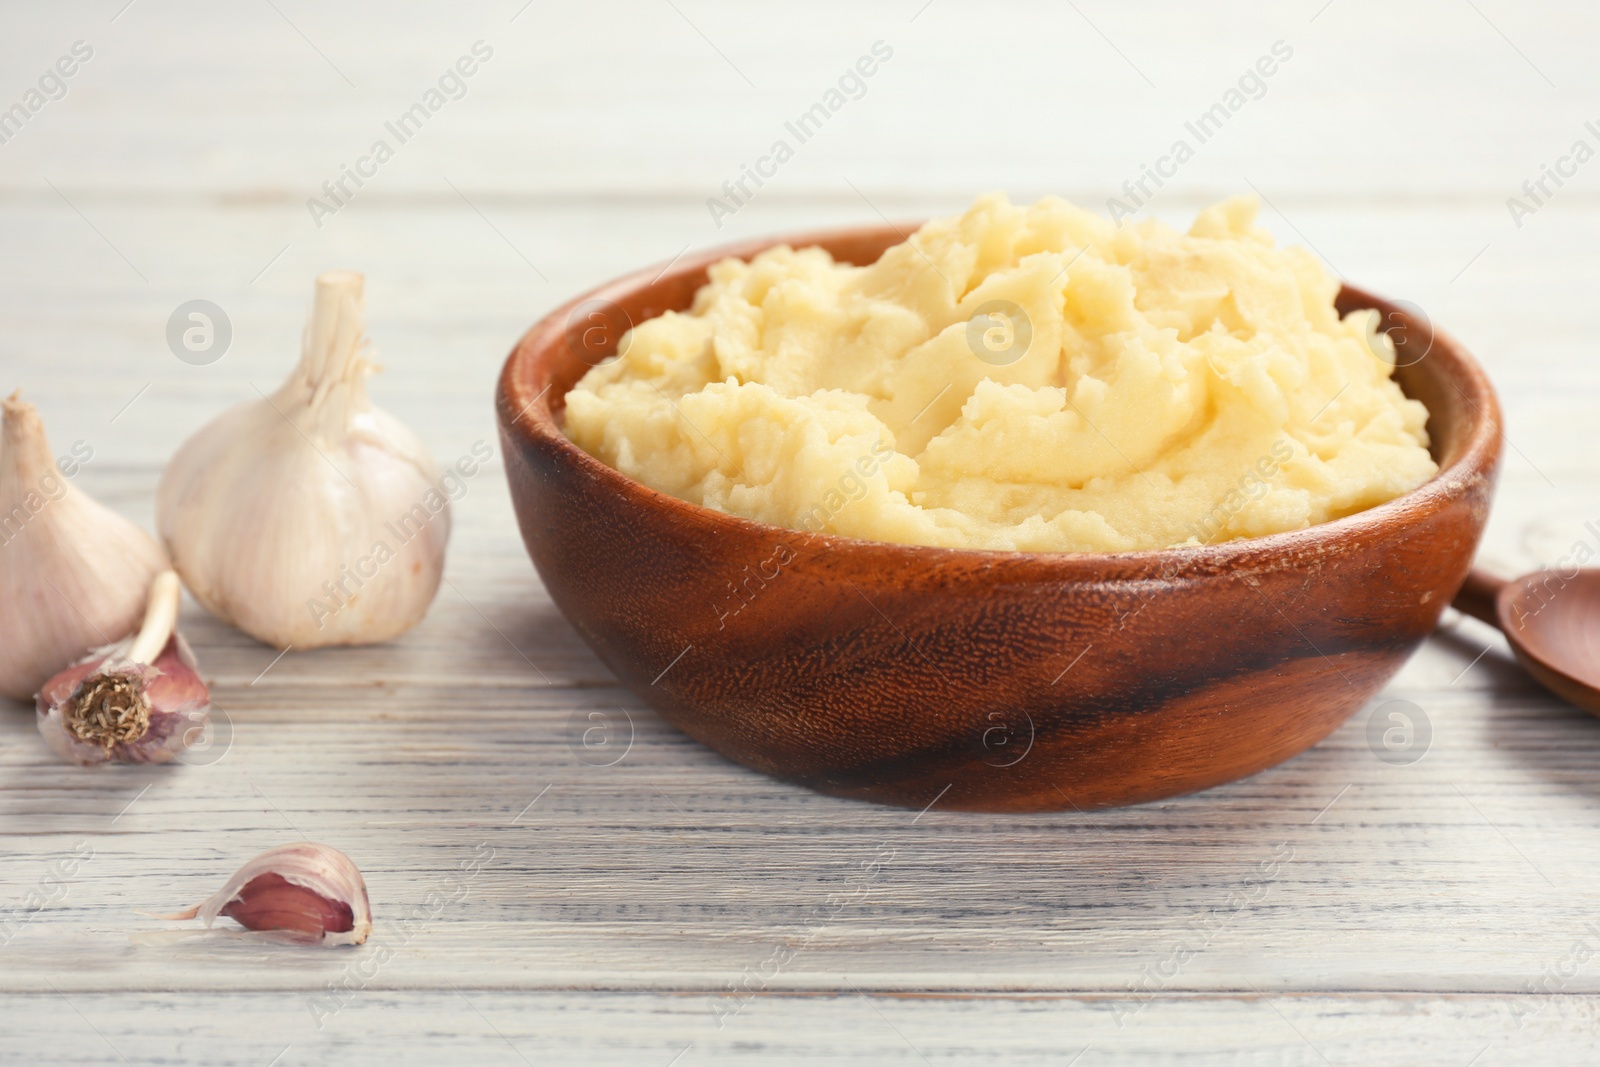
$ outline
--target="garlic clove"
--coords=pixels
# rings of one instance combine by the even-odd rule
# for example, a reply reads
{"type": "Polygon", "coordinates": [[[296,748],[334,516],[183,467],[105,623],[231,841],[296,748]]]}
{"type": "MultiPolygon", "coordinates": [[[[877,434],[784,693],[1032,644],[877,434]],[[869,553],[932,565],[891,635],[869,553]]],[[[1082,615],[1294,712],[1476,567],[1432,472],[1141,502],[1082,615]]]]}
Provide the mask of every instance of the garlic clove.
{"type": "Polygon", "coordinates": [[[343,933],[354,930],[354,912],[350,903],[322,896],[318,891],[294,884],[278,873],[266,873],[257,876],[242,887],[236,897],[221,909],[221,913],[250,930],[284,930],[304,934],[319,940],[326,932],[343,933]]]}
{"type": "Polygon", "coordinates": [[[139,632],[94,652],[46,681],[36,698],[37,726],[48,746],[64,759],[84,766],[108,762],[151,763],[170,762],[204,734],[210,711],[209,690],[200,678],[193,652],[174,628],[180,595],[176,574],[166,570],[152,584],[144,623],[139,632]]]}
{"type": "Polygon", "coordinates": [[[203,903],[163,918],[171,921],[201,918],[208,929],[220,914],[233,919],[249,931],[278,931],[291,939],[330,946],[363,944],[372,928],[368,894],[361,872],[344,853],[325,845],[303,842],[270,849],[245,864],[220,890],[203,903]]]}
{"type": "Polygon", "coordinates": [[[281,648],[374,643],[395,637],[420,621],[438,591],[451,517],[439,469],[412,431],[368,402],[365,379],[378,368],[366,358],[362,275],[335,271],[320,277],[297,368],[274,394],[227,411],[193,435],[171,459],[158,489],[157,514],[161,534],[189,591],[212,613],[268,644],[281,648]]]}
{"type": "Polygon", "coordinates": [[[169,565],[164,552],[143,529],[88,497],[57,470],[38,412],[16,393],[0,403],[4,431],[0,431],[0,693],[17,700],[29,700],[54,671],[131,630],[138,624],[152,579],[169,565]]]}

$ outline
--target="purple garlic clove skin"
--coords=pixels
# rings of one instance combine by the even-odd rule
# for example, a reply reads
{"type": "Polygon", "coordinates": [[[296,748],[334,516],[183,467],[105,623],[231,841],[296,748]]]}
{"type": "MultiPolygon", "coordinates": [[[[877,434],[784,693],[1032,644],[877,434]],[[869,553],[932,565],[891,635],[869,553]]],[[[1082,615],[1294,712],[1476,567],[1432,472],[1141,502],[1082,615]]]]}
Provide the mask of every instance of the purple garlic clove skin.
{"type": "Polygon", "coordinates": [[[279,932],[291,940],[328,946],[359,945],[369,937],[372,926],[368,893],[360,871],[344,853],[325,845],[303,842],[271,849],[248,862],[215,894],[203,903],[165,918],[171,920],[201,918],[209,929],[219,914],[233,919],[247,930],[279,932]]]}
{"type": "Polygon", "coordinates": [[[37,726],[47,745],[65,760],[82,765],[107,763],[164,763],[176,759],[189,745],[203,738],[211,707],[208,688],[199,676],[195,657],[183,637],[174,632],[152,664],[131,663],[126,659],[134,637],[100,648],[48,680],[36,696],[37,726]]]}
{"type": "Polygon", "coordinates": [[[89,656],[49,679],[36,697],[38,730],[50,748],[69,761],[85,765],[109,762],[168,762],[204,735],[210,711],[209,691],[199,677],[194,655],[175,630],[182,590],[175,571],[163,571],[151,581],[144,619],[138,632],[117,643],[92,651],[89,656]]]}

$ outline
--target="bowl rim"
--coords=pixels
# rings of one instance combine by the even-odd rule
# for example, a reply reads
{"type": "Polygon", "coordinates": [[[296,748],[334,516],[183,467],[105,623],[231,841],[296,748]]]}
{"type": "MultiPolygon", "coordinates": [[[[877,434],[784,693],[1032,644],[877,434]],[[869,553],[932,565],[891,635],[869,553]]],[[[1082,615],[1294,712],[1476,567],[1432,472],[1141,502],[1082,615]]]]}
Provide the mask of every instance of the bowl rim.
{"type": "MultiPolygon", "coordinates": [[[[578,294],[543,315],[518,340],[503,365],[496,392],[497,419],[503,440],[514,439],[523,447],[541,448],[638,506],[658,509],[686,521],[748,536],[803,538],[805,544],[849,553],[900,574],[906,565],[942,565],[985,570],[1047,567],[1055,576],[1091,579],[1171,579],[1187,575],[1270,571],[1329,553],[1340,543],[1372,538],[1421,521],[1466,496],[1475,481],[1493,474],[1502,450],[1502,417],[1498,399],[1486,373],[1463,344],[1431,323],[1432,343],[1424,359],[1441,353],[1449,366],[1439,375],[1465,400],[1465,439],[1456,458],[1416,488],[1373,507],[1303,529],[1208,544],[1113,552],[1029,551],[915,545],[799,530],[725,512],[667,494],[632,478],[584,451],[567,437],[556,421],[550,381],[535,394],[535,374],[565,344],[571,315],[583,303],[610,302],[699,273],[725,258],[745,259],[782,244],[797,248],[910,237],[921,223],[885,223],[807,231],[738,241],[633,271],[578,294]]],[[[1341,295],[1372,309],[1391,302],[1366,290],[1341,282],[1341,295]]]]}

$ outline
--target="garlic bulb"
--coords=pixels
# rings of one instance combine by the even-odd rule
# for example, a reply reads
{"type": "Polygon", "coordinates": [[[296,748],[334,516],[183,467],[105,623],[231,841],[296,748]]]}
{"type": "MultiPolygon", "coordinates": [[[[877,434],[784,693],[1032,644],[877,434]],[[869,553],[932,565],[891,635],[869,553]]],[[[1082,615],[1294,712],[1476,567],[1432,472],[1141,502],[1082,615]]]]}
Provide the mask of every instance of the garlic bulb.
{"type": "Polygon", "coordinates": [[[440,471],[413,432],[393,417],[370,406],[364,379],[377,368],[365,358],[363,277],[336,271],[317,278],[315,300],[297,369],[273,395],[245,403],[216,418],[182,445],[166,469],[157,492],[158,527],[179,573],[197,600],[216,615],[271,646],[303,648],[384,641],[421,620],[438,589],[450,524],[447,495],[440,488],[440,471]]]}
{"type": "Polygon", "coordinates": [[[135,524],[95,502],[65,479],[52,457],[41,421],[34,407],[20,400],[20,391],[1,403],[4,433],[0,435],[0,693],[17,700],[28,700],[53,673],[95,647],[122,637],[138,625],[152,578],[169,564],[157,543],[135,524]]]}
{"type": "Polygon", "coordinates": [[[178,576],[170,570],[160,573],[152,584],[141,630],[114,644],[94,650],[89,656],[45,681],[36,699],[38,729],[46,742],[60,757],[77,764],[170,762],[204,734],[211,708],[208,688],[200,678],[193,653],[175,629],[181,595],[178,576]]]}
{"type": "Polygon", "coordinates": [[[220,890],[203,903],[162,918],[173,922],[201,918],[209,929],[219,914],[233,919],[247,930],[280,932],[291,939],[329,946],[362,944],[369,936],[372,926],[368,892],[361,872],[345,854],[328,846],[307,842],[275,847],[247,862],[220,890]]]}

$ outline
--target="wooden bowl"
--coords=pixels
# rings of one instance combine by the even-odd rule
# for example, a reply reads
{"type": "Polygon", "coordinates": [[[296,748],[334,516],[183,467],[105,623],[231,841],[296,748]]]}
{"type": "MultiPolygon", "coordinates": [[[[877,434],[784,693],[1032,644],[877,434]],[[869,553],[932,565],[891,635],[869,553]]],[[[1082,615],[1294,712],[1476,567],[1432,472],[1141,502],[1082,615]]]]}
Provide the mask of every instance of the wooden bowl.
{"type": "Polygon", "coordinates": [[[1374,694],[1432,629],[1463,580],[1487,518],[1501,441],[1501,414],[1488,378],[1459,344],[1389,303],[1347,286],[1338,308],[1377,307],[1404,329],[1397,378],[1408,395],[1425,402],[1439,475],[1412,492],[1366,512],[1300,531],[1201,547],[1109,554],[1024,553],[937,549],[796,532],[690,504],[635,482],[574,446],[559,428],[566,393],[631,324],[690,304],[710,265],[726,256],[749,257],[771,245],[820,246],[842,261],[868,265],[903,234],[889,226],[763,240],[715,250],[609,283],[553,311],[522,337],[499,378],[497,408],[512,497],[527,548],[555,604],[616,676],[674,725],[736,762],[826,793],[904,806],[996,811],[1083,809],[1168,798],[1247,776],[1293,756],[1325,737],[1374,694]]]}

